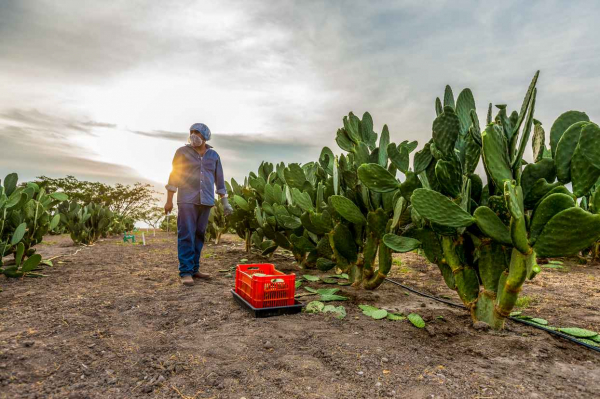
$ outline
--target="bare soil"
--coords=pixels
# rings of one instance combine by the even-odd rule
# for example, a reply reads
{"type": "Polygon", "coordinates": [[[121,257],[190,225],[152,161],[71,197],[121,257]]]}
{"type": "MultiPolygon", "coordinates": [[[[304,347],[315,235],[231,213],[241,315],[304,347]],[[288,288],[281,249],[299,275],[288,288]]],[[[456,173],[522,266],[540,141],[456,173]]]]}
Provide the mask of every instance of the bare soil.
{"type": "MultiPolygon", "coordinates": [[[[333,304],[345,306],[349,315],[342,321],[329,314],[302,314],[254,320],[231,297],[234,278],[218,270],[227,269],[246,259],[259,264],[266,261],[257,254],[245,254],[241,240],[227,234],[219,245],[206,246],[200,269],[214,276],[191,287],[180,286],[177,270],[176,237],[165,233],[149,234],[147,245],[124,243],[118,238],[103,240],[72,255],[55,259],[53,268],[45,268],[46,278],[0,281],[0,377],[0,398],[366,398],[387,397],[410,398],[551,398],[558,397],[583,398],[600,397],[600,355],[541,331],[510,322],[502,333],[474,328],[466,312],[414,294],[386,282],[374,292],[341,287],[341,293],[351,300],[333,304]],[[407,321],[374,320],[362,314],[357,304],[368,304],[404,313],[419,313],[428,325],[419,330],[407,321]]],[[[523,313],[547,319],[553,325],[600,329],[600,264],[578,265],[567,261],[565,270],[546,269],[524,287],[523,313]]],[[[456,293],[446,288],[436,267],[415,254],[408,254],[395,264],[391,276],[414,288],[458,301],[456,293]]],[[[39,250],[45,257],[73,254],[80,248],[72,245],[68,236],[49,236],[39,250]]],[[[303,273],[288,257],[278,254],[271,260],[281,271],[303,273]]],[[[331,285],[309,283],[314,289],[331,285]]]]}

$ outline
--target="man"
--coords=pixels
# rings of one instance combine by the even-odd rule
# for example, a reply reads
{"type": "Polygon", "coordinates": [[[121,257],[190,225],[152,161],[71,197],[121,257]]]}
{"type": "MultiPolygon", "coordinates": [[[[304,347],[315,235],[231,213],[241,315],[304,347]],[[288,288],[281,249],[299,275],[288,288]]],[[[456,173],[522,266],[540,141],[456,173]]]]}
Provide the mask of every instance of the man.
{"type": "Polygon", "coordinates": [[[172,163],[173,167],[166,187],[168,195],[164,209],[167,214],[173,210],[173,196],[177,192],[178,214],[177,218],[179,273],[183,284],[189,286],[194,284],[194,279],[206,279],[211,277],[207,274],[199,271],[200,256],[204,243],[205,233],[211,208],[214,204],[214,187],[216,182],[217,193],[224,206],[224,212],[226,216],[233,212],[232,206],[228,203],[221,160],[218,154],[206,143],[211,137],[211,131],[205,124],[197,123],[190,127],[189,143],[177,150],[172,163]]]}

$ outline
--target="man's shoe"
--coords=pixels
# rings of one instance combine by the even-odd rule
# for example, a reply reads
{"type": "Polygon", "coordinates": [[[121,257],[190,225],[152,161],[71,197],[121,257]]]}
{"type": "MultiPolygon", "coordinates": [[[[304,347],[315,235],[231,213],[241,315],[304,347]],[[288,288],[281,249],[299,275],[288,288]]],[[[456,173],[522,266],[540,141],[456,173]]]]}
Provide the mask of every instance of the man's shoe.
{"type": "Polygon", "coordinates": [[[194,284],[194,282],[192,276],[188,275],[184,276],[182,276],[181,279],[182,284],[188,286],[193,286],[194,284]]]}
{"type": "Polygon", "coordinates": [[[209,274],[198,272],[197,272],[191,276],[195,279],[211,279],[211,276],[209,274]]]}

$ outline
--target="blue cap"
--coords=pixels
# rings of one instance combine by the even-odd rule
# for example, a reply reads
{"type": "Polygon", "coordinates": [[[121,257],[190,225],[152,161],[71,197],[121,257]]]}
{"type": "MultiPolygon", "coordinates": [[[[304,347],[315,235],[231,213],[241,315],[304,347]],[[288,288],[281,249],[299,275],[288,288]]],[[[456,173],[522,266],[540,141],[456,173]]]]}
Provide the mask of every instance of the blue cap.
{"type": "Polygon", "coordinates": [[[190,128],[190,132],[195,130],[199,132],[204,139],[205,141],[209,141],[211,136],[211,132],[209,128],[205,124],[201,123],[194,123],[190,128]]]}

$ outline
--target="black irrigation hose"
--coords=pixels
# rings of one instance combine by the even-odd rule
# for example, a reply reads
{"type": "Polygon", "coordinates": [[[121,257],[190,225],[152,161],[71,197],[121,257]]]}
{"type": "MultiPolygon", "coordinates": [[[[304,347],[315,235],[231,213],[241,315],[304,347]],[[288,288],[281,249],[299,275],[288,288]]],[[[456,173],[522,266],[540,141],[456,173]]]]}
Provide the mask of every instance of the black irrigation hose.
{"type": "MultiPolygon", "coordinates": [[[[600,352],[600,347],[592,346],[564,333],[550,329],[536,323],[510,316],[509,317],[510,320],[536,328],[565,339],[594,351],[600,352]]],[[[451,306],[463,309],[467,309],[464,305],[455,303],[429,294],[424,293],[402,284],[390,278],[386,278],[384,280],[416,294],[445,304],[451,306]]],[[[285,258],[294,259],[281,254],[275,254],[285,258]]]]}
{"type": "MultiPolygon", "coordinates": [[[[594,351],[600,352],[600,347],[590,345],[564,333],[550,329],[536,323],[530,322],[526,320],[510,316],[509,319],[513,321],[527,325],[536,328],[565,339],[594,351]]],[[[389,278],[386,278],[385,281],[392,283],[418,295],[458,308],[467,309],[464,305],[451,302],[416,290],[389,278]]]]}

